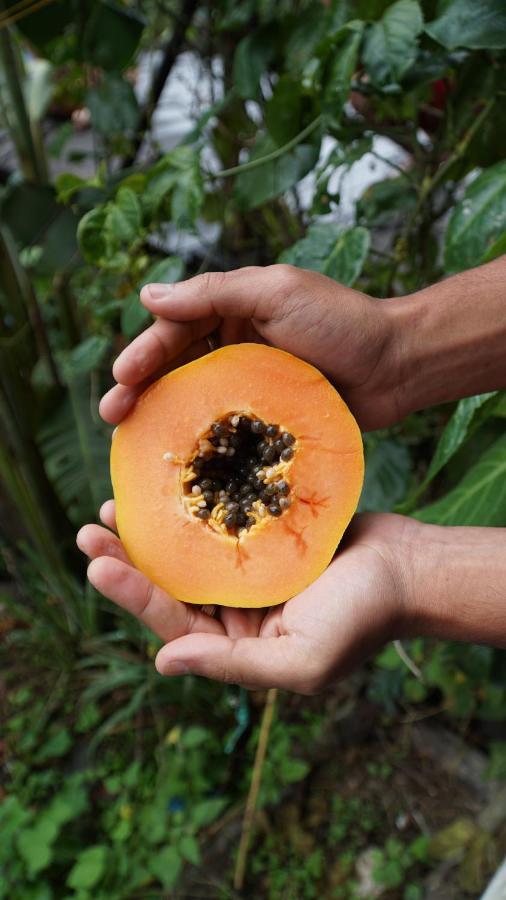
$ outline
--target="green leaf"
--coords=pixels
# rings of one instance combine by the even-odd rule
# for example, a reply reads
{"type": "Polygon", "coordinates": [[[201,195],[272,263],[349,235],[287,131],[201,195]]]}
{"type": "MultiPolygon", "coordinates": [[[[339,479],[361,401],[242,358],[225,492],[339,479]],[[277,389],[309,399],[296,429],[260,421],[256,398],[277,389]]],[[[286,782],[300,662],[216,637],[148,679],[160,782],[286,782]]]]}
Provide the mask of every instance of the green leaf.
{"type": "Polygon", "coordinates": [[[469,470],[460,483],[443,498],[414,513],[414,517],[421,521],[444,525],[463,525],[506,526],[506,435],[497,440],[480,458],[476,464],[469,470]]]}
{"type": "Polygon", "coordinates": [[[400,670],[404,665],[400,658],[398,653],[394,644],[391,643],[386,646],[376,658],[375,662],[380,668],[392,671],[400,670]]]}
{"type": "MultiPolygon", "coordinates": [[[[318,147],[312,144],[299,144],[294,150],[283,154],[275,160],[268,161],[263,165],[250,171],[246,171],[237,175],[235,183],[235,194],[238,205],[242,211],[253,209],[273,199],[298,183],[313,167],[317,160],[319,152],[318,147]]],[[[250,160],[258,159],[277,149],[272,139],[264,134],[257,142],[250,155],[250,160]]]]}
{"type": "Polygon", "coordinates": [[[404,498],[409,481],[411,470],[411,460],[409,452],[405,446],[392,440],[375,441],[368,450],[369,439],[366,435],[366,460],[364,484],[359,504],[359,511],[389,511],[404,498]]]}
{"type": "Polygon", "coordinates": [[[339,120],[343,106],[349,95],[351,79],[357,67],[358,54],[362,40],[363,23],[357,20],[348,24],[342,31],[342,36],[332,56],[325,79],[325,86],[323,96],[323,107],[333,115],[334,120],[339,120]]]}
{"type": "Polygon", "coordinates": [[[326,274],[346,285],[352,285],[360,274],[369,249],[369,233],[364,227],[345,229],[335,221],[327,223],[316,223],[310,226],[305,237],[283,252],[279,257],[279,261],[326,274]]]}
{"type": "Polygon", "coordinates": [[[209,824],[217,818],[223,810],[226,805],[226,800],[219,798],[212,798],[214,799],[204,800],[193,805],[191,809],[191,823],[197,830],[209,824]]]}
{"type": "Polygon", "coordinates": [[[300,83],[290,75],[286,74],[281,76],[275,86],[272,96],[265,106],[264,114],[266,127],[270,135],[278,146],[282,146],[292,139],[301,130],[301,120],[303,101],[300,91],[300,83]]]}
{"type": "Polygon", "coordinates": [[[151,314],[141,303],[137,292],[132,292],[125,297],[122,302],[121,313],[121,331],[127,338],[131,339],[135,336],[153,320],[151,314]]]}
{"type": "Polygon", "coordinates": [[[184,260],[180,257],[176,256],[169,256],[151,266],[143,276],[139,283],[139,289],[145,285],[151,283],[174,283],[184,278],[185,266],[184,260]]]}
{"type": "Polygon", "coordinates": [[[129,187],[121,187],[118,192],[115,202],[107,205],[107,211],[106,228],[110,229],[115,238],[120,241],[127,242],[132,242],[138,238],[141,225],[142,215],[140,202],[138,196],[129,187]]]}
{"type": "Polygon", "coordinates": [[[499,392],[490,392],[481,395],[465,398],[460,401],[442,433],[426,475],[419,489],[423,490],[428,484],[442,469],[467,439],[486,418],[493,413],[495,407],[501,399],[499,392]]]}
{"type": "Polygon", "coordinates": [[[87,21],[83,37],[83,47],[86,61],[103,69],[120,71],[128,65],[137,49],[143,31],[144,21],[131,10],[109,0],[102,0],[94,4],[92,12],[87,21]]]}
{"type": "Polygon", "coordinates": [[[483,171],[468,187],[462,199],[455,207],[452,213],[445,236],[445,268],[448,273],[454,273],[478,265],[497,241],[503,239],[506,228],[506,161],[502,161],[483,171]]]}
{"type": "Polygon", "coordinates": [[[101,880],[106,868],[108,849],[106,845],[101,844],[88,847],[80,853],[66,880],[66,884],[70,887],[76,890],[84,890],[92,888],[101,880]]]}
{"type": "Polygon", "coordinates": [[[109,344],[109,338],[104,335],[91,335],[67,353],[59,355],[63,367],[66,379],[72,379],[86,374],[99,367],[105,357],[109,344]]]}
{"type": "Polygon", "coordinates": [[[419,3],[414,0],[398,0],[386,10],[381,20],[373,24],[367,34],[363,57],[365,67],[373,82],[379,86],[399,83],[404,75],[415,61],[417,53],[417,39],[423,28],[423,16],[419,3]]]}
{"type": "Polygon", "coordinates": [[[150,859],[149,864],[150,872],[157,877],[163,886],[168,889],[173,888],[176,883],[182,868],[182,860],[181,856],[176,848],[172,846],[166,846],[150,859]]]}
{"type": "Polygon", "coordinates": [[[199,164],[195,164],[177,176],[172,196],[171,207],[172,222],[179,227],[188,227],[193,226],[200,211],[204,200],[204,194],[202,178],[199,164]]]}
{"type": "Polygon", "coordinates": [[[57,758],[65,755],[72,745],[72,740],[69,732],[66,727],[62,727],[53,733],[49,738],[40,748],[36,756],[37,763],[42,763],[49,759],[57,758]]]}
{"type": "Polygon", "coordinates": [[[199,746],[206,742],[209,738],[209,730],[201,726],[195,725],[184,730],[181,736],[181,744],[184,748],[189,749],[199,746]]]}
{"type": "Polygon", "coordinates": [[[257,94],[260,78],[273,54],[273,48],[264,29],[243,38],[236,47],[233,65],[233,81],[236,91],[242,99],[254,99],[257,94]]]}
{"type": "Polygon", "coordinates": [[[139,115],[139,109],[135,94],[131,85],[118,74],[107,75],[99,86],[88,91],[85,98],[85,102],[90,111],[93,127],[104,136],[134,131],[137,126],[139,115]]]}
{"type": "Polygon", "coordinates": [[[77,236],[81,251],[86,261],[93,264],[97,264],[108,256],[111,248],[111,243],[110,236],[106,231],[107,211],[105,207],[98,207],[88,211],[80,220],[77,230],[77,236]]]}
{"type": "Polygon", "coordinates": [[[197,841],[195,837],[190,835],[182,837],[178,845],[178,849],[183,859],[195,865],[200,865],[201,861],[200,849],[197,841]]]}
{"type": "Polygon", "coordinates": [[[326,275],[343,284],[350,286],[355,283],[361,272],[369,251],[370,243],[370,233],[366,228],[358,227],[343,231],[326,261],[323,271],[326,275]]]}
{"type": "Polygon", "coordinates": [[[370,226],[380,227],[390,226],[396,223],[416,206],[417,198],[416,189],[410,185],[406,177],[400,176],[395,178],[388,178],[374,184],[367,188],[357,202],[357,216],[360,221],[364,221],[370,226]]]}
{"type": "Polygon", "coordinates": [[[506,47],[506,8],[504,0],[452,0],[446,7],[440,16],[426,26],[426,32],[435,40],[449,49],[460,47],[475,49],[500,49],[506,47]]]}
{"type": "Polygon", "coordinates": [[[63,203],[67,203],[75,193],[88,184],[87,181],[71,173],[65,172],[57,176],[56,180],[57,200],[63,203]]]}
{"type": "Polygon", "coordinates": [[[280,773],[281,778],[284,783],[294,783],[304,779],[310,770],[309,764],[301,760],[291,759],[286,759],[281,766],[280,773]]]}
{"type": "Polygon", "coordinates": [[[25,863],[29,877],[32,878],[47,867],[50,863],[52,858],[52,841],[55,835],[54,831],[34,825],[34,827],[25,829],[18,834],[17,841],[17,845],[20,855],[25,863]]]}

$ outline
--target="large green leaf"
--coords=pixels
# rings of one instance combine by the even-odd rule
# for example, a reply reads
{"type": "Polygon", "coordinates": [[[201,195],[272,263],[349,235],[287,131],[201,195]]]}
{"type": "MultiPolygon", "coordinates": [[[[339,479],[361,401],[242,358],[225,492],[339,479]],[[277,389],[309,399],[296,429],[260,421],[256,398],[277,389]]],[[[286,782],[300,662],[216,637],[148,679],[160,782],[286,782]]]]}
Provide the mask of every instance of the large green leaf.
{"type": "Polygon", "coordinates": [[[467,473],[459,484],[444,497],[416,512],[414,516],[421,521],[445,525],[463,525],[506,526],[506,435],[500,438],[482,455],[478,461],[467,473]]]}
{"type": "Polygon", "coordinates": [[[502,161],[482,172],[467,189],[462,200],[456,205],[452,213],[445,236],[445,268],[448,273],[457,272],[479,264],[489,251],[503,236],[506,231],[506,161],[502,161]]]}
{"type": "Polygon", "coordinates": [[[273,53],[273,46],[265,30],[261,29],[253,34],[249,34],[240,41],[236,48],[233,65],[233,82],[239,96],[244,99],[251,99],[256,97],[261,76],[273,53]]]}
{"type": "Polygon", "coordinates": [[[354,284],[361,272],[370,247],[370,232],[361,226],[344,230],[337,240],[325,264],[323,271],[326,275],[343,284],[348,285],[354,284]]]}
{"type": "Polygon", "coordinates": [[[368,438],[366,434],[366,463],[364,483],[359,504],[359,511],[389,511],[402,500],[406,493],[411,471],[411,460],[410,455],[406,447],[393,440],[383,440],[378,442],[374,439],[372,446],[368,449],[368,438]]]}
{"type": "Polygon", "coordinates": [[[131,10],[110,0],[102,0],[95,4],[85,26],[83,38],[83,49],[85,60],[103,69],[120,71],[125,68],[130,62],[139,44],[145,22],[131,10]]]}
{"type": "Polygon", "coordinates": [[[466,398],[460,401],[442,433],[423,483],[420,487],[420,491],[435,477],[482,422],[492,413],[500,398],[499,392],[491,392],[466,398]]]}
{"type": "MultiPolygon", "coordinates": [[[[43,55],[47,55],[48,47],[56,38],[61,37],[67,27],[72,24],[76,17],[76,0],[57,0],[37,10],[34,3],[29,15],[24,16],[16,23],[16,27],[28,38],[31,43],[41,51],[43,55]]],[[[19,7],[19,0],[4,0],[4,4],[7,9],[14,6],[19,7]]]]}
{"type": "MultiPolygon", "coordinates": [[[[298,183],[313,167],[318,159],[319,147],[313,144],[300,144],[294,149],[249,171],[245,171],[237,175],[235,185],[235,194],[238,205],[244,211],[255,208],[278,196],[298,183]]],[[[250,160],[255,160],[267,155],[278,149],[271,137],[263,135],[258,141],[251,153],[250,160]]]]}
{"type": "MultiPolygon", "coordinates": [[[[69,390],[65,399],[44,423],[37,436],[48,474],[64,506],[73,520],[78,523],[89,517],[94,517],[101,503],[109,497],[111,491],[109,475],[109,442],[106,437],[105,430],[91,414],[90,382],[88,376],[75,374],[68,382],[69,390]]],[[[79,365],[74,357],[74,365],[79,365]]],[[[90,356],[94,351],[90,347],[90,356]]]]}
{"type": "Polygon", "coordinates": [[[279,146],[284,145],[296,135],[301,129],[301,117],[303,102],[303,98],[300,91],[300,82],[286,73],[277,82],[272,96],[265,106],[265,121],[269,134],[279,146]]]}
{"type": "Polygon", "coordinates": [[[506,5],[503,0],[452,0],[446,7],[440,16],[426,26],[426,30],[429,35],[445,47],[452,49],[459,47],[474,49],[498,49],[506,47],[506,5]]]}
{"type": "Polygon", "coordinates": [[[107,845],[94,845],[88,847],[80,852],[75,863],[71,869],[66,882],[68,886],[78,891],[93,888],[101,879],[105,871],[107,862],[108,850],[107,845]]]}
{"type": "Polygon", "coordinates": [[[127,187],[121,187],[118,191],[116,199],[114,203],[109,204],[107,215],[107,224],[106,226],[119,241],[131,242],[138,238],[141,225],[142,217],[141,205],[137,195],[134,191],[127,187]]]}
{"type": "Polygon", "coordinates": [[[139,115],[139,109],[133,87],[119,75],[113,73],[107,75],[98,87],[90,89],[86,95],[86,104],[90,111],[93,127],[103,135],[118,134],[135,130],[139,115]]]}
{"type": "Polygon", "coordinates": [[[164,887],[169,890],[173,888],[179,876],[183,863],[182,857],[175,846],[165,846],[150,858],[149,867],[152,874],[157,877],[164,887]]]}
{"type": "Polygon", "coordinates": [[[335,222],[317,223],[309,228],[306,236],[281,254],[279,261],[326,274],[343,284],[352,285],[359,276],[368,253],[370,238],[368,230],[361,227],[347,229],[335,222]]]}
{"type": "Polygon", "coordinates": [[[423,28],[423,17],[420,5],[416,0],[398,0],[388,8],[380,20],[372,25],[367,35],[363,56],[365,67],[373,82],[378,85],[397,84],[415,61],[417,53],[417,39],[423,28]]]}

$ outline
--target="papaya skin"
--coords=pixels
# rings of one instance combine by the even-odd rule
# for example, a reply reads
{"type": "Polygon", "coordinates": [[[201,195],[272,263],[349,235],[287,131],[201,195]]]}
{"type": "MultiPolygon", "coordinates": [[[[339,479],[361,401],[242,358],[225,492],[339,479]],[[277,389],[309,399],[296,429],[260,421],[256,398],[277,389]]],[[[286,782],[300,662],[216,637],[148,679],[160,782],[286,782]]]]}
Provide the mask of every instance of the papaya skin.
{"type": "Polygon", "coordinates": [[[133,564],[154,583],[179,600],[199,604],[215,604],[247,608],[272,606],[292,598],[315,580],[328,565],[357,506],[363,482],[364,465],[362,441],[359,427],[339,394],[317,369],[285,352],[260,344],[228,345],[167,374],[149,387],[114,433],[111,452],[111,470],[119,535],[133,564]],[[296,437],[296,448],[287,476],[291,486],[292,505],[278,518],[271,517],[240,537],[216,533],[207,523],[190,515],[183,501],[182,473],[195,453],[198,440],[208,432],[211,423],[237,412],[278,423],[296,437]]]}

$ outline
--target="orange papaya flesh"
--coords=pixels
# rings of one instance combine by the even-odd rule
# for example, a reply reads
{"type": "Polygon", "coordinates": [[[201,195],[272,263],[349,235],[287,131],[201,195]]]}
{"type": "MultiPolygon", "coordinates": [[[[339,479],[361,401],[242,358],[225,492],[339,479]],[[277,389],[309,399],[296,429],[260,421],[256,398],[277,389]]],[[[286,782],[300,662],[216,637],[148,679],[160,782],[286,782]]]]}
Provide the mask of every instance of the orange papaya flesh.
{"type": "Polygon", "coordinates": [[[221,348],[168,374],[149,387],[114,433],[111,452],[111,469],[119,534],[130,559],[150,580],[175,598],[189,603],[249,607],[271,606],[290,599],[317,578],[329,563],[357,506],[362,486],[364,469],[362,441],[358,425],[340,395],[316,368],[283,351],[259,344],[238,344],[221,348]]]}

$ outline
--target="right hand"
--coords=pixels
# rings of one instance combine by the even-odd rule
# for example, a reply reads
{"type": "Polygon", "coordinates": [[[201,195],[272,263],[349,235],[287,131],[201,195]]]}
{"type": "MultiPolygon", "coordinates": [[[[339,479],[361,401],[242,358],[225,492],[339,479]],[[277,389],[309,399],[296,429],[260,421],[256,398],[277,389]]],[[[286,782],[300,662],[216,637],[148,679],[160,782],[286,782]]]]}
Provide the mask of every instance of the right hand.
{"type": "Polygon", "coordinates": [[[250,341],[263,342],[290,352],[316,366],[331,380],[347,402],[363,430],[384,427],[400,419],[397,397],[397,362],[393,328],[387,313],[388,304],[337,283],[325,275],[287,265],[274,265],[266,267],[248,267],[228,272],[205,273],[180,283],[164,285],[146,285],[141,292],[141,302],[157,319],[117,357],[112,371],[118,384],[103,397],[100,412],[106,421],[116,424],[122,420],[139,396],[151,382],[168,371],[209,352],[206,336],[216,332],[220,345],[250,341]]]}

